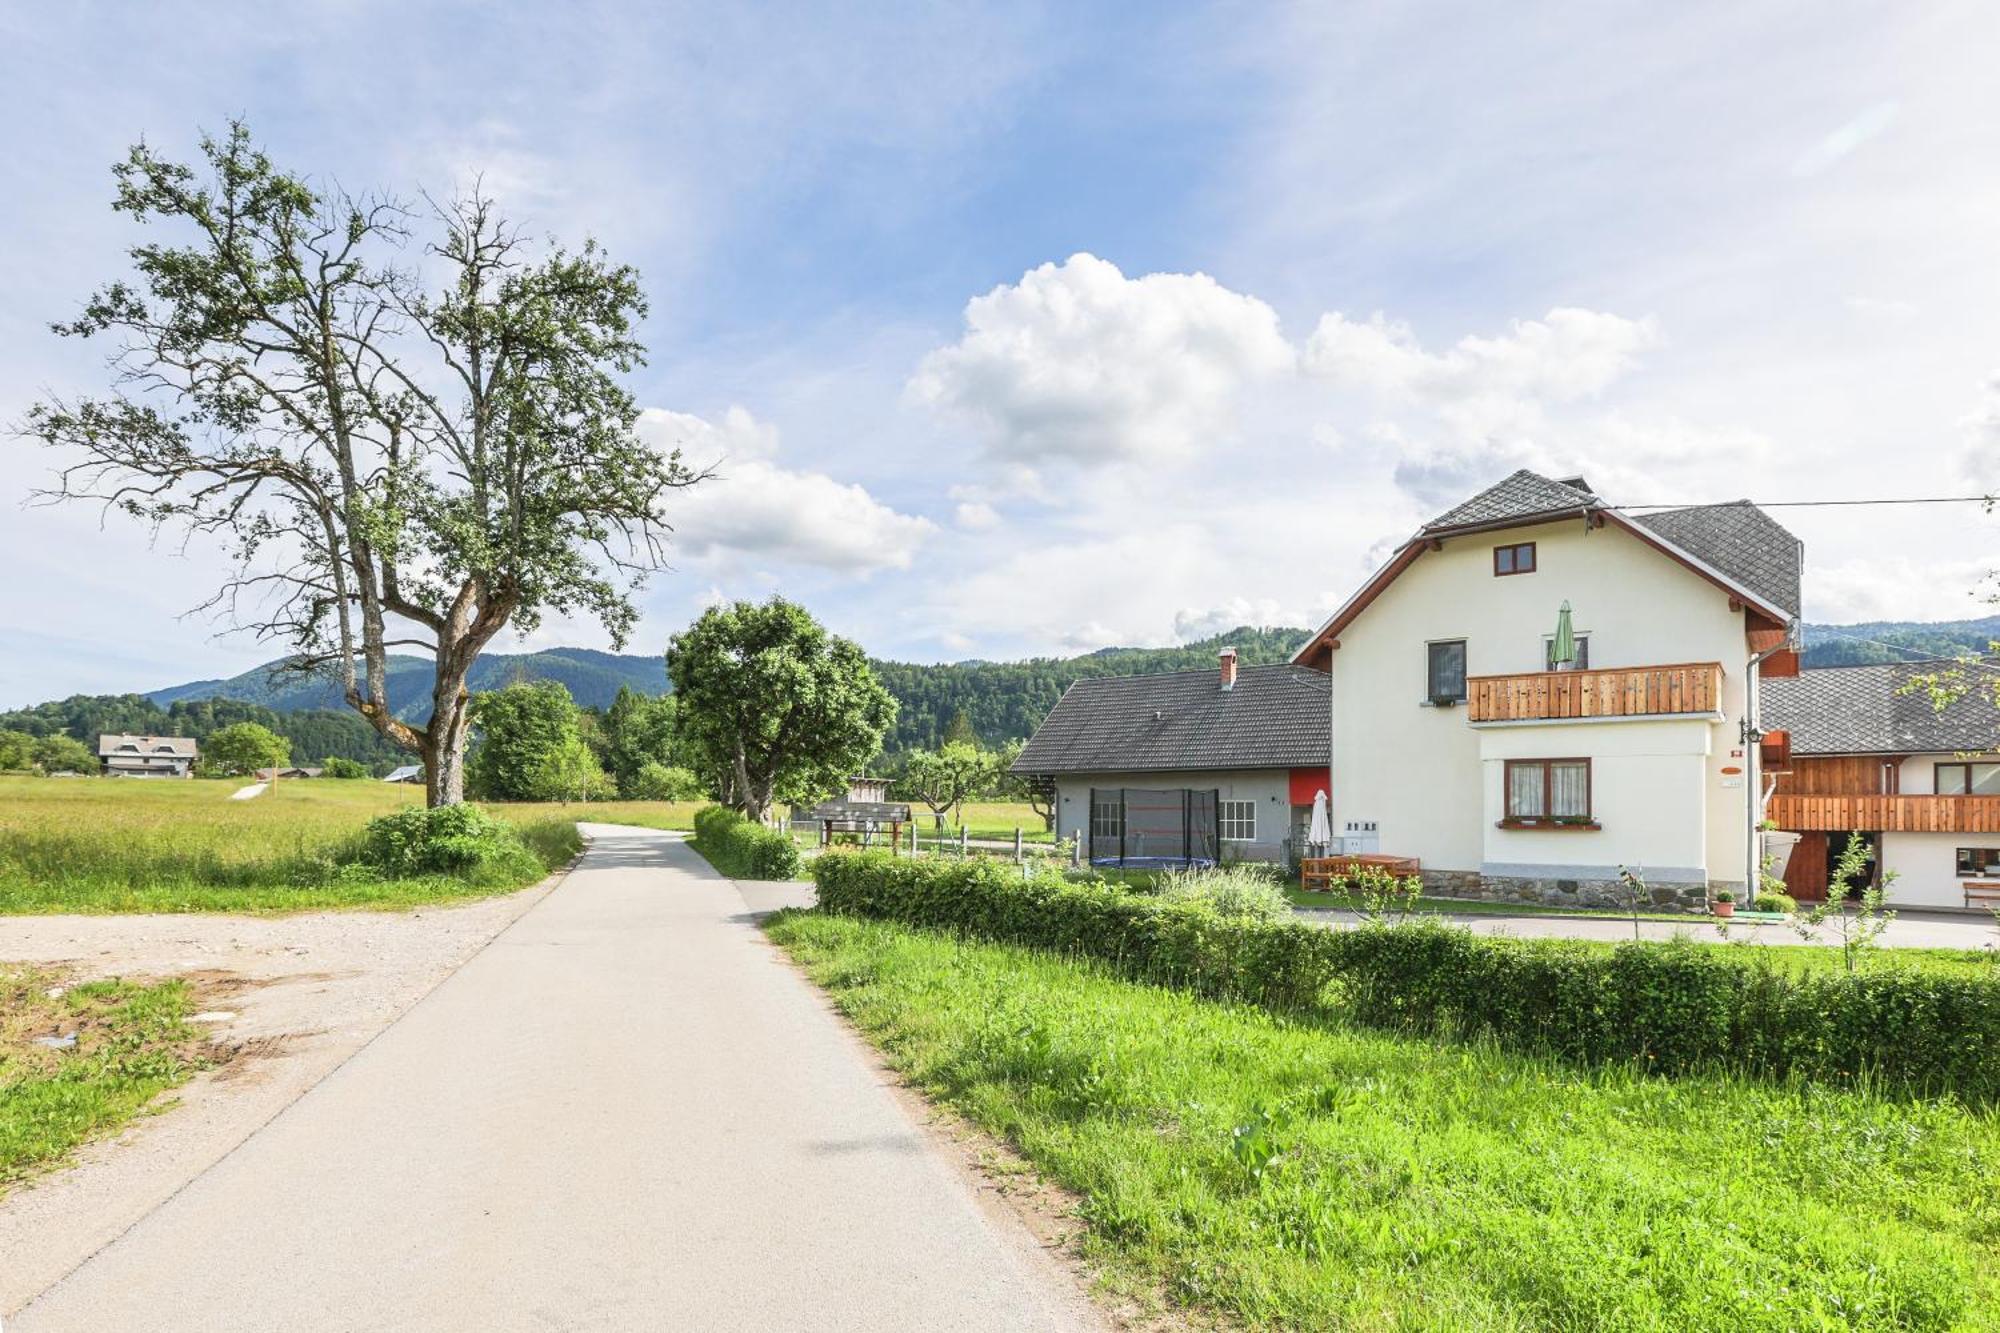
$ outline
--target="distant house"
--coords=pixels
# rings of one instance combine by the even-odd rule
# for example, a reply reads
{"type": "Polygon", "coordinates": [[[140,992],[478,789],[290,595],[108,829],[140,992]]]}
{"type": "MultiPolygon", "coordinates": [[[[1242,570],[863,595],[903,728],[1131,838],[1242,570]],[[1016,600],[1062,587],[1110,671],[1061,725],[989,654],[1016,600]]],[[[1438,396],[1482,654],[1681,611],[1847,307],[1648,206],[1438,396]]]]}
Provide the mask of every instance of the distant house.
{"type": "Polygon", "coordinates": [[[189,778],[199,757],[199,745],[193,738],[110,734],[100,735],[97,752],[105,775],[117,777],[158,777],[189,778]]]}
{"type": "Polygon", "coordinates": [[[308,767],[293,766],[289,767],[267,768],[257,770],[255,776],[264,781],[316,778],[322,776],[324,769],[319,767],[308,767]]]}
{"type": "Polygon", "coordinates": [[[864,803],[878,803],[887,802],[890,780],[886,778],[863,776],[851,776],[848,781],[847,800],[851,802],[864,803]]]}
{"type": "Polygon", "coordinates": [[[1154,860],[1278,860],[1301,844],[1315,795],[1326,788],[1330,750],[1328,677],[1323,672],[1286,664],[1238,667],[1234,649],[1224,649],[1217,669],[1079,680],[1072,684],[1028,743],[1011,771],[1053,787],[1058,837],[1081,836],[1093,862],[1145,863],[1154,860]]]}
{"type": "Polygon", "coordinates": [[[424,782],[424,768],[420,765],[405,765],[395,769],[384,778],[383,782],[420,785],[424,782]]]}

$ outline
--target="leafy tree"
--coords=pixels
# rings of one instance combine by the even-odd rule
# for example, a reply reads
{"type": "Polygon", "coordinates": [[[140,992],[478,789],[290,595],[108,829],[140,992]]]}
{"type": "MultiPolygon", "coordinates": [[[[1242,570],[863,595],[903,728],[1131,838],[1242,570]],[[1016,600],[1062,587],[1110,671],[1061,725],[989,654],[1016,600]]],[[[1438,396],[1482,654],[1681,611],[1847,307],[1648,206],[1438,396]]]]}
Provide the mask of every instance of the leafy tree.
{"type": "Polygon", "coordinates": [[[201,144],[202,163],[190,167],[138,144],[116,168],[115,207],[161,236],[129,251],[137,277],[104,285],[58,333],[114,341],[109,395],[33,406],[25,430],[66,455],[49,498],[93,500],[148,523],[219,537],[240,567],[206,605],[233,614],[245,592],[257,609],[242,626],[289,647],[291,668],[337,679],[345,702],[395,745],[422,756],[431,806],[463,799],[472,663],[504,627],[532,628],[546,611],[593,615],[621,644],[637,620],[630,590],[663,556],[667,497],[701,476],[636,437],[637,406],[618,380],[643,359],[632,327],[646,309],[634,269],[610,263],[595,245],[538,253],[478,195],[419,213],[388,198],[351,195],[277,168],[240,123],[201,144]],[[388,693],[389,648],[414,645],[433,658],[430,719],[419,725],[397,715],[388,693]],[[397,261],[419,225],[432,232],[419,266],[397,261]]]}
{"type": "Polygon", "coordinates": [[[521,682],[475,696],[471,711],[481,736],[470,763],[472,786],[478,795],[501,800],[538,800],[559,753],[573,742],[582,744],[577,727],[577,709],[567,690],[558,681],[521,682]]]}
{"type": "Polygon", "coordinates": [[[675,734],[677,705],[673,696],[650,697],[623,686],[603,717],[602,724],[605,740],[604,762],[623,794],[632,799],[678,799],[641,796],[637,790],[641,772],[650,767],[672,767],[676,766],[675,734]]]}
{"type": "Polygon", "coordinates": [[[213,733],[202,746],[202,766],[210,773],[223,776],[244,776],[262,768],[285,766],[290,762],[289,743],[262,725],[252,722],[243,722],[226,727],[213,733]]]}
{"type": "Polygon", "coordinates": [[[1847,971],[1854,972],[1865,956],[1876,946],[1897,913],[1884,910],[1887,886],[1897,877],[1894,871],[1882,873],[1878,882],[1871,882],[1868,871],[1872,848],[1860,833],[1850,833],[1833,867],[1825,900],[1809,908],[1800,908],[1792,914],[1791,924],[1802,940],[1811,944],[1825,923],[1832,922],[1847,971]],[[1850,895],[1856,896],[1851,912],[1848,902],[1850,895]]]}
{"type": "Polygon", "coordinates": [[[905,792],[932,810],[936,827],[942,830],[946,814],[965,799],[981,790],[990,780],[993,770],[993,756],[966,742],[951,742],[934,751],[921,751],[911,755],[900,785],[905,792]]]}
{"type": "Polygon", "coordinates": [[[0,771],[29,769],[34,764],[37,737],[27,732],[16,730],[0,730],[0,771]]]}
{"type": "Polygon", "coordinates": [[[529,799],[566,802],[608,799],[616,794],[615,784],[599,763],[595,752],[581,734],[573,731],[540,757],[530,776],[529,799]]]}
{"type": "Polygon", "coordinates": [[[965,709],[961,707],[953,712],[942,737],[941,745],[965,744],[977,747],[979,743],[979,738],[965,709]]]}
{"type": "Polygon", "coordinates": [[[1015,740],[1009,742],[995,758],[994,765],[998,791],[1004,798],[1025,802],[1043,822],[1046,830],[1055,830],[1056,786],[1045,778],[1015,774],[1012,770],[1025,747],[1025,741],[1015,740]]]}
{"type": "Polygon", "coordinates": [[[95,774],[100,766],[95,750],[70,736],[58,734],[42,738],[34,744],[34,763],[44,774],[64,772],[95,774]]]}
{"type": "Polygon", "coordinates": [[[872,759],[895,716],[896,704],[876,679],[858,645],[828,633],[802,607],[775,596],[761,605],[744,602],[710,608],[687,630],[672,639],[665,658],[678,702],[678,735],[686,759],[713,784],[724,803],[754,819],[762,819],[774,799],[805,801],[842,788],[846,777],[872,759]]]}
{"type": "Polygon", "coordinates": [[[685,768],[669,766],[649,760],[640,769],[628,788],[621,788],[620,794],[630,799],[668,801],[690,801],[702,799],[709,794],[706,785],[697,774],[685,768]]]}
{"type": "Polygon", "coordinates": [[[339,756],[328,756],[322,760],[322,776],[329,779],[348,780],[366,779],[372,775],[367,766],[356,761],[339,756]]]}

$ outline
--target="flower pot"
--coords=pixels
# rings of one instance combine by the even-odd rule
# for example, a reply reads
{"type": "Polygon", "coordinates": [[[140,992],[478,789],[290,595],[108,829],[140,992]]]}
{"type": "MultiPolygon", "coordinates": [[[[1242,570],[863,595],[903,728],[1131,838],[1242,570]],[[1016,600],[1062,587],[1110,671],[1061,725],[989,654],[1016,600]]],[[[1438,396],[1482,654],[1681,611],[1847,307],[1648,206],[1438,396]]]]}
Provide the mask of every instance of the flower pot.
{"type": "Polygon", "coordinates": [[[1713,903],[1713,914],[1719,918],[1728,918],[1733,916],[1735,903],[1730,900],[1719,900],[1713,903]]]}

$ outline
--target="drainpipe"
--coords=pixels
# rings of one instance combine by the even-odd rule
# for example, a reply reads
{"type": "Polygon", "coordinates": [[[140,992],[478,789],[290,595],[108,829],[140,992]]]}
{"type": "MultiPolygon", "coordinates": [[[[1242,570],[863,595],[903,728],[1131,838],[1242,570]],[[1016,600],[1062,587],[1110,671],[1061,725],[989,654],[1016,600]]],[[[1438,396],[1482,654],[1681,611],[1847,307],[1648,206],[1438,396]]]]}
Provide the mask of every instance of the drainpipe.
{"type": "Polygon", "coordinates": [[[1761,826],[1775,779],[1767,787],[1761,767],[1760,684],[1760,666],[1770,656],[1792,647],[1798,629],[1795,619],[1789,627],[1786,638],[1774,647],[1751,655],[1746,662],[1746,701],[1741,733],[1745,748],[1745,770],[1754,779],[1746,784],[1748,826],[1746,844],[1746,877],[1744,894],[1746,906],[1755,904],[1761,873],[1761,826]]]}

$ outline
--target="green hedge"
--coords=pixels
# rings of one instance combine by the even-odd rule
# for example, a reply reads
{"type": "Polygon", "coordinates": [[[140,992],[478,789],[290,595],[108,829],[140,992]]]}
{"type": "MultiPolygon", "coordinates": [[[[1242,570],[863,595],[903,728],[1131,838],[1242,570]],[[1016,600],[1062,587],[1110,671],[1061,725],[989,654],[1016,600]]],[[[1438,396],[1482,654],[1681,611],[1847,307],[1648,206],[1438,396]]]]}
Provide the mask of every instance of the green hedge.
{"type": "Polygon", "coordinates": [[[1372,1026],[1475,1038],[1584,1063],[1632,1061],[1663,1072],[1721,1066],[1837,1083],[1865,1075],[1905,1091],[1952,1093],[1972,1103],[2000,1102],[2000,983],[1889,966],[1856,974],[1783,972],[1755,949],[1733,950],[1687,942],[1627,943],[1609,951],[1570,941],[1526,941],[1486,936],[1434,921],[1336,931],[1289,921],[1270,923],[1223,919],[1199,904],[1165,902],[996,862],[929,862],[871,853],[823,855],[812,867],[820,904],[827,911],[958,931],[975,937],[1099,958],[1134,977],[1285,1010],[1329,1006],[1372,1026]]]}
{"type": "Polygon", "coordinates": [[[711,805],[698,810],[693,819],[697,846],[720,871],[731,877],[744,879],[787,880],[797,877],[803,865],[797,846],[788,834],[761,825],[726,807],[711,805]]]}

